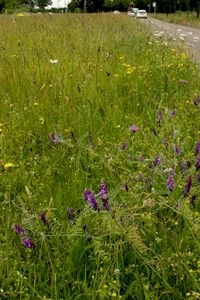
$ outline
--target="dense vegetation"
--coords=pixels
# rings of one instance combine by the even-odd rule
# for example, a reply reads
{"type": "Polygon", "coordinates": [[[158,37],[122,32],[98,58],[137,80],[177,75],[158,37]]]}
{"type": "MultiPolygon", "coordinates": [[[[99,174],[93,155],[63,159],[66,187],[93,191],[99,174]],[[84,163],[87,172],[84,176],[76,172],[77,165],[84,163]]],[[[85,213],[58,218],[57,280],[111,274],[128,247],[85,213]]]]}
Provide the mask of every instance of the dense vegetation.
{"type": "MultiPolygon", "coordinates": [[[[156,0],[158,1],[150,0],[137,0],[133,1],[127,0],[75,0],[71,0],[71,2],[66,2],[65,8],[60,6],[59,1],[58,2],[60,9],[57,8],[57,12],[63,11],[63,8],[65,12],[67,8],[71,12],[87,12],[92,13],[105,11],[103,12],[118,10],[122,11],[127,11],[131,6],[145,9],[149,12],[166,13],[166,14],[179,12],[182,11],[196,11],[196,16],[199,17],[200,2],[196,0],[156,0]]],[[[51,4],[53,2],[50,0],[0,0],[0,12],[12,12],[18,9],[24,9],[32,11],[38,11],[32,8],[39,7],[40,11],[44,11],[45,7],[51,4]]],[[[55,8],[53,11],[56,12],[55,8]]]]}
{"type": "Polygon", "coordinates": [[[139,300],[152,299],[200,299],[200,262],[199,258],[200,236],[200,137],[199,114],[200,105],[199,88],[199,69],[190,60],[181,45],[174,46],[163,40],[159,32],[149,33],[142,23],[123,15],[104,14],[1,16],[0,93],[0,179],[1,224],[0,243],[0,299],[87,299],[132,299],[139,300]]]}

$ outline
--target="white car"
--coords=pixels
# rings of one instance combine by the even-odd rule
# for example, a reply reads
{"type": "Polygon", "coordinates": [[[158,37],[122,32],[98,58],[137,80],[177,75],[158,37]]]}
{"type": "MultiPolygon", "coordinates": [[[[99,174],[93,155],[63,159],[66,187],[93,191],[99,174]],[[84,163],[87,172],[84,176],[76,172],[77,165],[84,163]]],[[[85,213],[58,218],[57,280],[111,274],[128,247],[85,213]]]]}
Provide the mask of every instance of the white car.
{"type": "Polygon", "coordinates": [[[147,19],[147,14],[146,10],[138,10],[137,14],[136,15],[137,20],[138,18],[142,18],[147,19]]]}
{"type": "Polygon", "coordinates": [[[120,14],[120,11],[118,10],[116,10],[112,13],[115,14],[120,14]]]}

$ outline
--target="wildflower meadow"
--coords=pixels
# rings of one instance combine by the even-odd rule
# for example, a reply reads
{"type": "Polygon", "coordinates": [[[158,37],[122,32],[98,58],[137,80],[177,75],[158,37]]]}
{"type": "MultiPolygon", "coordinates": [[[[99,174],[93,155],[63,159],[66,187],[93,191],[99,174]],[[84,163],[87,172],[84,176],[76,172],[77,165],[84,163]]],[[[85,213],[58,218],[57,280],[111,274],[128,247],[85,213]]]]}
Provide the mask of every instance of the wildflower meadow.
{"type": "Polygon", "coordinates": [[[123,14],[56,14],[0,15],[0,198],[1,204],[0,261],[0,299],[45,300],[102,300],[106,299],[163,300],[200,299],[200,99],[200,79],[199,66],[192,62],[182,41],[174,43],[153,32],[142,22],[123,14]]]}

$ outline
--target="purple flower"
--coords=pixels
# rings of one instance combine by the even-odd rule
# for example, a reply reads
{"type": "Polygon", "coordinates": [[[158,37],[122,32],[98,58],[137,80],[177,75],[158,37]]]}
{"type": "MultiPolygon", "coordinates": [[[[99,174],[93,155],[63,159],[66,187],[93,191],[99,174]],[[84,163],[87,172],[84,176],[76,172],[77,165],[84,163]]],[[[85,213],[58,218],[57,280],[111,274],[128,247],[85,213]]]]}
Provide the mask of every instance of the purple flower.
{"type": "Polygon", "coordinates": [[[133,124],[134,125],[129,126],[129,131],[135,133],[139,130],[139,127],[138,126],[133,124]]]}
{"type": "Polygon", "coordinates": [[[105,210],[109,210],[109,205],[108,201],[109,199],[107,185],[105,181],[103,179],[100,186],[100,188],[99,195],[102,201],[103,207],[105,210]]]}
{"type": "Polygon", "coordinates": [[[175,185],[173,176],[171,175],[170,175],[167,180],[167,187],[170,192],[172,192],[174,188],[175,185]]]}
{"type": "Polygon", "coordinates": [[[197,156],[200,152],[200,141],[198,142],[197,143],[195,149],[195,156],[197,156]]]}
{"type": "Polygon", "coordinates": [[[175,145],[174,150],[177,155],[180,155],[181,151],[179,147],[177,145],[176,147],[175,145]]]}
{"type": "Polygon", "coordinates": [[[58,135],[54,133],[50,133],[49,136],[50,140],[55,144],[57,144],[61,142],[61,137],[58,135]]]}
{"type": "Polygon", "coordinates": [[[40,220],[44,223],[43,224],[49,228],[50,228],[49,222],[46,216],[45,212],[40,212],[39,215],[40,220]]]}
{"type": "Polygon", "coordinates": [[[195,164],[196,168],[196,170],[197,172],[200,168],[200,157],[198,157],[195,164]]]}
{"type": "Polygon", "coordinates": [[[13,231],[19,235],[24,236],[25,232],[25,229],[19,225],[15,224],[13,224],[11,228],[13,229],[13,231]]]}
{"type": "Polygon", "coordinates": [[[200,182],[200,174],[197,174],[196,178],[197,182],[200,182]]]}
{"type": "Polygon", "coordinates": [[[159,156],[157,156],[154,161],[153,164],[154,167],[158,166],[161,162],[161,157],[159,156]]]}
{"type": "Polygon", "coordinates": [[[98,207],[94,193],[90,190],[85,190],[84,193],[84,200],[89,204],[92,209],[97,210],[98,208],[98,207]]]}
{"type": "Polygon", "coordinates": [[[29,249],[34,249],[35,248],[35,244],[26,236],[22,238],[22,244],[29,249]]]}
{"type": "Polygon", "coordinates": [[[68,211],[68,218],[70,221],[71,225],[75,225],[75,214],[73,208],[69,208],[68,211]]]}
{"type": "Polygon", "coordinates": [[[192,185],[192,178],[191,175],[188,179],[186,184],[185,187],[183,194],[184,197],[186,197],[189,193],[191,189],[192,185]]]}

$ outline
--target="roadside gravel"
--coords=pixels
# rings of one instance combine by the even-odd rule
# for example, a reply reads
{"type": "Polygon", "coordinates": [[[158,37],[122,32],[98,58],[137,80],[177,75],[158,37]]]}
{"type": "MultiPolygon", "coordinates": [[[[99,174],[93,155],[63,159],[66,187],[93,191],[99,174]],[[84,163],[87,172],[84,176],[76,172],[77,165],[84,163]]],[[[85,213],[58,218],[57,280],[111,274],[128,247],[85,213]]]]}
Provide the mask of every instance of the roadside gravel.
{"type": "Polygon", "coordinates": [[[149,28],[149,29],[154,31],[154,34],[162,36],[166,39],[169,39],[173,41],[178,42],[177,41],[182,43],[185,49],[189,54],[191,56],[192,60],[199,64],[200,64],[200,29],[169,23],[152,18],[148,18],[146,21],[149,28]]]}

